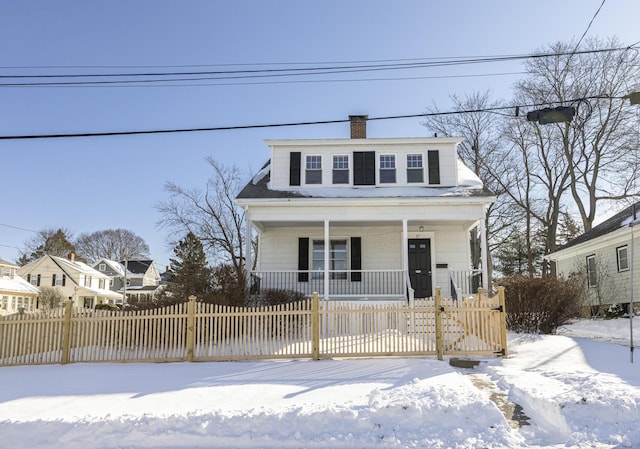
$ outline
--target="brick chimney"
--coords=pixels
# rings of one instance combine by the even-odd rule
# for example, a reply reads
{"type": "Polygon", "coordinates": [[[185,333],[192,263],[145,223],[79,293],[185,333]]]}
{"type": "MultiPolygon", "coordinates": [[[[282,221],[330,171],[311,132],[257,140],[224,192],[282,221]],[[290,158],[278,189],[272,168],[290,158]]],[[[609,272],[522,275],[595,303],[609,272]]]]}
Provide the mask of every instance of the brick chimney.
{"type": "Polygon", "coordinates": [[[349,115],[350,123],[350,134],[351,139],[366,139],[366,127],[367,123],[368,115],[349,115]]]}
{"type": "Polygon", "coordinates": [[[71,262],[75,262],[75,255],[72,251],[71,254],[70,252],[68,258],[71,262]]]}

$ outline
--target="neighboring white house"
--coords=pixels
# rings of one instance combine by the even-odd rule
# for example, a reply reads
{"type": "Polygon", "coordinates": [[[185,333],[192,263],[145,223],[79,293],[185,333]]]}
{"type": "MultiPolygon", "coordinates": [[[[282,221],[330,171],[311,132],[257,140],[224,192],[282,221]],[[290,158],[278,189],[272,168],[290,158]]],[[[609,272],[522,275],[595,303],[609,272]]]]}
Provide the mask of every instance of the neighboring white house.
{"type": "MultiPolygon", "coordinates": [[[[274,288],[300,291],[308,296],[316,290],[322,297],[334,299],[406,299],[409,291],[414,290],[416,298],[432,296],[439,285],[445,295],[468,294],[487,282],[486,267],[471,267],[470,229],[478,227],[484,240],[486,210],[496,197],[486,190],[479,178],[458,159],[457,148],[462,138],[366,138],[367,116],[351,116],[351,139],[293,140],[269,140],[265,142],[271,149],[270,160],[236,197],[236,204],[244,209],[247,226],[245,254],[250,254],[250,231],[258,231],[257,269],[250,273],[252,291],[274,288]]],[[[486,244],[482,244],[482,260],[486,260],[486,244]]]]}
{"type": "Polygon", "coordinates": [[[18,266],[9,262],[0,259],[0,316],[23,312],[34,312],[37,306],[37,297],[40,292],[38,288],[32,285],[16,274],[18,266]]]}
{"type": "Polygon", "coordinates": [[[76,261],[72,254],[69,259],[54,256],[46,255],[18,269],[18,274],[34,287],[49,286],[58,289],[66,300],[73,301],[76,307],[94,308],[97,304],[113,304],[122,302],[122,295],[108,289],[109,277],[81,262],[76,261]]]}
{"type": "Polygon", "coordinates": [[[125,291],[124,287],[125,277],[127,286],[126,289],[127,301],[133,300],[138,301],[146,301],[151,300],[161,284],[161,277],[154,260],[130,260],[119,262],[103,258],[96,262],[92,267],[110,278],[109,288],[123,295],[125,291]]]}
{"type": "Polygon", "coordinates": [[[640,286],[640,201],[635,206],[635,220],[633,219],[634,205],[630,206],[576,238],[570,241],[546,257],[554,263],[558,275],[566,277],[574,275],[581,276],[584,287],[583,304],[595,314],[614,304],[620,304],[627,312],[631,297],[631,279],[633,274],[633,289],[636,298],[634,302],[638,311],[640,286]],[[635,224],[635,229],[630,225],[635,224]],[[632,233],[634,236],[632,244],[632,233]]]}

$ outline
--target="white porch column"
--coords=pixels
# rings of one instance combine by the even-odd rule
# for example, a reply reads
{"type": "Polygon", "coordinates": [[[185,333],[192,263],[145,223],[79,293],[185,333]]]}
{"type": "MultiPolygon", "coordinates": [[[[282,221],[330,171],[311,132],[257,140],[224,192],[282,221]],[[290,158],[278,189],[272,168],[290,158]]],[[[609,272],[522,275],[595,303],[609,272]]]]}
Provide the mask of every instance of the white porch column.
{"type": "Polygon", "coordinates": [[[403,218],[402,223],[402,268],[406,276],[408,273],[408,220],[403,218]]]}
{"type": "Polygon", "coordinates": [[[251,283],[251,277],[252,257],[251,253],[252,243],[251,239],[252,233],[251,231],[252,225],[249,207],[246,205],[245,212],[245,263],[246,283],[246,287],[250,289],[251,283]]]}
{"type": "Polygon", "coordinates": [[[325,220],[324,223],[324,299],[327,300],[329,299],[329,291],[330,277],[329,273],[330,261],[329,259],[330,255],[329,246],[330,248],[329,220],[325,220]]]}
{"type": "MultiPolygon", "coordinates": [[[[487,261],[488,253],[488,249],[487,232],[485,224],[485,220],[483,217],[480,221],[481,248],[481,257],[482,279],[482,287],[486,293],[488,290],[489,280],[488,277],[488,266],[487,261]]],[[[486,215],[486,209],[485,212],[486,215]]]]}

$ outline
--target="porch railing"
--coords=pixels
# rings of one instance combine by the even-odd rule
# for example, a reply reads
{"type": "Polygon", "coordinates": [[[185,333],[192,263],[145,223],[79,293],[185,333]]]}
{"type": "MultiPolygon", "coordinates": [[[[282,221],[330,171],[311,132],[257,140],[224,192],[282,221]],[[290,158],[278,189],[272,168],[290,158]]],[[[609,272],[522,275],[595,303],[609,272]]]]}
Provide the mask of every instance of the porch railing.
{"type": "Polygon", "coordinates": [[[451,294],[453,299],[460,299],[464,297],[474,295],[482,285],[482,269],[473,269],[471,270],[463,270],[459,271],[450,269],[449,274],[451,285],[451,294]]]}
{"type": "MultiPolygon", "coordinates": [[[[405,274],[403,270],[333,270],[328,272],[329,280],[329,287],[328,296],[332,298],[352,298],[357,299],[380,298],[406,298],[406,289],[405,274]]],[[[317,292],[321,297],[325,295],[325,288],[324,271],[292,271],[252,271],[250,291],[253,295],[272,289],[297,291],[308,297],[312,296],[313,292],[317,292]]]]}

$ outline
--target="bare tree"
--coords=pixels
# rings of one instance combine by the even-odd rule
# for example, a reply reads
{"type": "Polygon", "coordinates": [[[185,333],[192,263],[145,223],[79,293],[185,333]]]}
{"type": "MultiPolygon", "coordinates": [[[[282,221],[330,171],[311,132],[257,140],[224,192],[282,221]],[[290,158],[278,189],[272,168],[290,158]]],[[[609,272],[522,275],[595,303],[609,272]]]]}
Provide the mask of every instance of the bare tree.
{"type": "Polygon", "coordinates": [[[129,259],[149,258],[149,248],[144,239],[137,235],[131,231],[123,229],[109,229],[90,233],[83,233],[79,235],[75,243],[78,253],[92,263],[97,261],[102,258],[118,261],[129,259]]]}
{"type": "Polygon", "coordinates": [[[54,287],[49,287],[45,286],[40,288],[40,293],[38,297],[38,308],[45,313],[47,313],[51,310],[60,306],[60,304],[64,301],[64,297],[60,291],[54,287]]]}
{"type": "MultiPolygon", "coordinates": [[[[448,136],[464,137],[464,141],[458,146],[458,152],[461,159],[483,182],[486,188],[496,195],[498,201],[489,207],[485,222],[489,244],[487,264],[490,280],[492,276],[491,251],[507,242],[508,230],[513,226],[516,216],[513,212],[513,207],[505,194],[505,185],[497,178],[493,168],[502,156],[500,135],[502,117],[486,110],[501,106],[501,102],[491,102],[489,90],[482,93],[476,91],[467,96],[452,95],[453,110],[462,113],[441,115],[436,106],[429,109],[429,113],[436,113],[425,119],[423,125],[435,132],[448,136]]],[[[480,264],[480,250],[481,240],[475,228],[471,234],[473,265],[476,269],[480,264]]]]}
{"type": "MultiPolygon", "coordinates": [[[[159,225],[171,231],[175,235],[183,236],[190,232],[198,237],[216,265],[225,264],[231,266],[239,282],[245,283],[244,264],[245,260],[244,247],[245,226],[244,211],[236,207],[234,200],[243,185],[243,177],[237,167],[225,167],[209,157],[207,161],[213,170],[212,176],[207,182],[204,190],[193,188],[189,189],[170,182],[166,183],[165,188],[171,198],[156,205],[162,216],[159,225]]],[[[173,246],[178,242],[170,241],[173,246]]]]}
{"type": "MultiPolygon", "coordinates": [[[[629,132],[635,120],[635,111],[621,99],[638,85],[640,56],[634,50],[574,54],[575,43],[557,43],[542,51],[556,56],[533,58],[527,65],[527,78],[516,84],[516,91],[536,104],[554,104],[573,101],[578,113],[571,124],[541,125],[548,128],[545,138],[547,146],[553,146],[562,151],[570,181],[569,188],[574,205],[580,215],[585,232],[590,230],[596,217],[598,206],[601,202],[626,198],[633,194],[631,187],[635,177],[633,151],[636,134],[629,132]]],[[[621,47],[615,38],[607,41],[591,40],[585,44],[583,50],[621,47]]],[[[556,237],[550,229],[550,242],[556,237]]]]}

